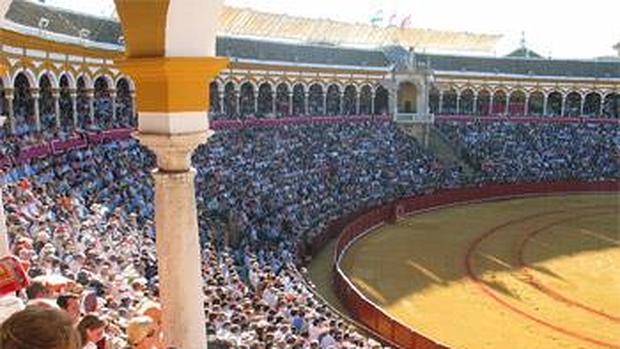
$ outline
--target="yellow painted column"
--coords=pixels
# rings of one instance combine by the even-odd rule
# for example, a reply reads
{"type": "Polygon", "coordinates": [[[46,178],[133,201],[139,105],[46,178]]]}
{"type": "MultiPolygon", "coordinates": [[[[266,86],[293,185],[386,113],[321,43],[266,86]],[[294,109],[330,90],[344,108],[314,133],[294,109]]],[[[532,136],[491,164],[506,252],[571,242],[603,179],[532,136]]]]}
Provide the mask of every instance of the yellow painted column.
{"type": "Polygon", "coordinates": [[[207,345],[202,270],[194,181],[195,171],[191,166],[191,155],[196,146],[207,141],[209,127],[207,113],[209,102],[208,84],[228,63],[227,59],[210,57],[192,58],[188,57],[166,58],[130,58],[120,64],[120,68],[134,79],[136,85],[139,120],[137,137],[140,142],[155,152],[157,159],[157,168],[153,174],[155,185],[155,217],[160,293],[162,309],[163,331],[166,346],[187,349],[205,349],[207,345]]]}

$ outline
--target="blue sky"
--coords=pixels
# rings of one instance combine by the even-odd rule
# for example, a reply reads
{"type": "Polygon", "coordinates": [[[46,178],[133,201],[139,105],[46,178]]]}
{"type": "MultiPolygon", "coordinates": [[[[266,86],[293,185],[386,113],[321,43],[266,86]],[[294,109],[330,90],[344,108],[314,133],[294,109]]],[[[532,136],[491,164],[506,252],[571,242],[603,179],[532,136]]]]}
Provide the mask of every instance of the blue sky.
{"type": "MultiPolygon", "coordinates": [[[[249,7],[264,11],[316,18],[327,18],[350,22],[368,22],[381,11],[385,22],[396,13],[395,23],[400,23],[404,17],[410,16],[412,27],[500,34],[505,37],[497,47],[496,54],[501,55],[519,46],[522,31],[531,48],[544,56],[551,56],[555,58],[589,58],[615,54],[611,47],[620,40],[620,0],[559,1],[555,0],[530,0],[508,1],[474,0],[461,1],[453,0],[292,0],[224,0],[227,5],[249,7]]],[[[114,12],[113,0],[46,0],[47,3],[104,16],[112,16],[114,12]]]]}

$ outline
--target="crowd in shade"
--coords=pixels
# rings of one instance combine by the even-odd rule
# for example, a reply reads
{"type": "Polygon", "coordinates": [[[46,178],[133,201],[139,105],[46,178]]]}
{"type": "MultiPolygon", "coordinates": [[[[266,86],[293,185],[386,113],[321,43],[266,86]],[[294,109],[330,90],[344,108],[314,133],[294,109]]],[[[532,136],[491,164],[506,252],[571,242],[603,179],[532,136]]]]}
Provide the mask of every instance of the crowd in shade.
{"type": "MultiPolygon", "coordinates": [[[[324,230],[330,221],[361,209],[411,195],[418,195],[443,187],[456,187],[468,184],[458,167],[441,162],[391,122],[370,121],[325,125],[304,125],[250,128],[218,132],[195,151],[192,161],[198,172],[195,182],[202,249],[206,317],[210,341],[214,347],[259,349],[264,348],[378,348],[382,345],[360,332],[317,297],[302,265],[308,258],[307,248],[324,230]]],[[[154,156],[132,139],[95,145],[12,167],[4,171],[4,200],[12,252],[26,264],[31,286],[17,294],[0,297],[0,347],[14,348],[10,342],[31,343],[36,339],[23,330],[32,318],[49,318],[50,337],[60,332],[64,341],[80,343],[63,348],[163,349],[153,218],[153,185],[150,172],[154,165],[154,156]],[[67,332],[77,328],[78,337],[73,341],[67,332]]],[[[608,126],[475,125],[456,126],[447,124],[440,127],[456,141],[463,142],[472,161],[495,160],[502,170],[481,170],[482,177],[497,180],[618,177],[618,135],[608,126]],[[542,169],[543,176],[531,176],[529,172],[505,175],[509,171],[533,165],[531,157],[517,154],[520,147],[531,156],[537,152],[530,147],[542,150],[540,163],[561,155],[568,164],[542,169]],[[523,165],[505,165],[495,153],[508,152],[511,163],[522,161],[523,165]],[[516,143],[506,151],[489,138],[494,131],[501,144],[516,143]]]]}
{"type": "Polygon", "coordinates": [[[565,124],[543,123],[477,122],[438,122],[438,127],[461,151],[461,156],[480,171],[479,178],[488,181],[512,182],[521,180],[536,181],[550,181],[570,178],[575,179],[594,180],[620,177],[620,135],[617,124],[603,124],[573,123],[565,124]]]}

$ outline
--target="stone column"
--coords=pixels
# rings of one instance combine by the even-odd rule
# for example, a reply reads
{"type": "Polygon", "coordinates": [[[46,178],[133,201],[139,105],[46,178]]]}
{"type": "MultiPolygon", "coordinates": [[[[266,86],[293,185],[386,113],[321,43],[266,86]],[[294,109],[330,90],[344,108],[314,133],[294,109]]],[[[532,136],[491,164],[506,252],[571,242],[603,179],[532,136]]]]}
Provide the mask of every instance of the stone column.
{"type": "Polygon", "coordinates": [[[135,90],[131,90],[133,91],[130,91],[131,103],[131,108],[130,121],[129,119],[130,125],[134,125],[138,123],[133,121],[136,120],[137,120],[136,105],[136,94],[135,90]]]}
{"type": "Polygon", "coordinates": [[[42,131],[41,130],[40,105],[40,96],[39,89],[37,88],[34,88],[30,89],[32,100],[33,98],[33,110],[35,125],[35,130],[38,132],[42,131]]]}
{"type": "Polygon", "coordinates": [[[278,116],[277,115],[276,105],[277,91],[274,89],[272,92],[272,104],[271,108],[273,116],[274,117],[278,116]]]}
{"type": "Polygon", "coordinates": [[[460,111],[461,93],[460,91],[457,91],[456,96],[456,114],[459,115],[460,115],[461,111],[460,111]]]}
{"type": "Polygon", "coordinates": [[[506,116],[510,115],[510,98],[511,94],[509,93],[507,93],[506,96],[506,103],[504,113],[506,116]]]}
{"type": "Polygon", "coordinates": [[[355,114],[358,115],[360,114],[361,95],[361,89],[357,94],[357,95],[355,99],[355,114]]]}
{"type": "Polygon", "coordinates": [[[94,107],[95,109],[94,102],[94,90],[89,88],[86,92],[86,94],[88,99],[89,113],[88,115],[91,126],[95,126],[95,112],[94,107]]]}
{"type": "Polygon", "coordinates": [[[344,90],[342,90],[340,91],[339,104],[339,113],[340,115],[344,115],[344,90]]]}
{"type": "Polygon", "coordinates": [[[218,108],[217,112],[223,114],[224,114],[225,110],[224,106],[225,98],[224,100],[225,94],[223,89],[219,89],[218,92],[218,100],[219,98],[218,108]]]}
{"type": "Polygon", "coordinates": [[[549,94],[545,93],[543,95],[543,116],[547,116],[547,111],[548,95],[549,94]]]}
{"type": "Polygon", "coordinates": [[[117,121],[117,109],[116,111],[117,103],[117,93],[115,89],[109,89],[109,93],[111,101],[112,111],[112,115],[111,120],[112,118],[112,124],[115,125],[117,121]]]}
{"type": "Polygon", "coordinates": [[[599,109],[598,116],[601,117],[603,116],[604,108],[604,99],[601,95],[599,106],[599,109]]]}
{"type": "Polygon", "coordinates": [[[476,92],[474,92],[473,106],[472,111],[474,115],[479,115],[480,113],[478,111],[478,93],[476,92]]]}
{"type": "Polygon", "coordinates": [[[565,112],[566,100],[567,95],[563,95],[562,98],[561,107],[561,111],[560,116],[564,116],[565,112]]]}
{"type": "Polygon", "coordinates": [[[306,117],[308,115],[309,107],[309,93],[310,92],[306,91],[304,93],[304,100],[303,113],[306,117]]]}
{"type": "Polygon", "coordinates": [[[153,150],[157,158],[157,168],[153,174],[155,189],[154,202],[160,296],[162,307],[162,327],[165,346],[186,349],[206,349],[207,345],[201,256],[194,182],[195,172],[191,167],[191,154],[197,145],[207,141],[209,133],[209,122],[205,115],[209,105],[209,86],[207,82],[212,80],[228,63],[227,59],[211,57],[156,57],[152,58],[131,58],[119,64],[120,69],[135,79],[138,92],[139,120],[137,137],[141,143],[153,150]]]}
{"type": "Polygon", "coordinates": [[[581,102],[580,105],[580,116],[583,116],[584,114],[585,97],[582,93],[580,101],[581,102]]]}
{"type": "Polygon", "coordinates": [[[289,92],[288,95],[288,116],[292,116],[293,114],[293,97],[294,93],[293,92],[289,92]]]}
{"type": "Polygon", "coordinates": [[[254,97],[254,106],[253,111],[254,109],[254,115],[258,114],[258,104],[259,90],[256,88],[253,89],[254,97]]]}
{"type": "Polygon", "coordinates": [[[191,153],[197,145],[207,140],[207,132],[200,132],[186,135],[157,135],[140,133],[137,139],[156,154],[158,167],[153,173],[155,188],[154,204],[155,208],[155,219],[160,292],[163,315],[163,329],[166,345],[173,345],[179,348],[197,349],[206,348],[206,340],[205,319],[203,303],[204,297],[200,247],[194,184],[195,171],[190,165],[191,153]]]}
{"type": "Polygon", "coordinates": [[[79,127],[79,118],[78,114],[77,101],[78,95],[76,90],[71,88],[70,92],[70,96],[72,105],[72,116],[74,129],[78,129],[79,127]]]}
{"type": "Polygon", "coordinates": [[[53,89],[52,90],[52,97],[54,101],[54,106],[55,124],[57,129],[60,130],[61,126],[60,104],[60,89],[55,88],[53,89]]]}
{"type": "Polygon", "coordinates": [[[494,110],[493,112],[494,97],[494,93],[490,93],[489,104],[488,110],[488,114],[489,116],[493,115],[494,110]]]}
{"type": "Polygon", "coordinates": [[[323,98],[324,96],[323,101],[323,113],[321,114],[326,115],[327,115],[327,93],[324,93],[323,98]]]}
{"type": "Polygon", "coordinates": [[[439,90],[439,104],[438,108],[439,114],[442,114],[443,112],[443,90],[439,90]]]}
{"type": "Polygon", "coordinates": [[[370,113],[371,115],[375,115],[376,113],[375,108],[375,104],[376,92],[373,90],[371,94],[371,109],[370,113]]]}
{"type": "Polygon", "coordinates": [[[9,123],[11,135],[16,133],[16,122],[14,112],[14,90],[10,88],[5,88],[4,93],[5,91],[5,96],[7,103],[7,115],[9,123]]]}
{"type": "Polygon", "coordinates": [[[526,94],[525,98],[525,102],[523,111],[523,115],[526,116],[528,115],[529,109],[529,103],[530,95],[528,94],[526,94]]]}

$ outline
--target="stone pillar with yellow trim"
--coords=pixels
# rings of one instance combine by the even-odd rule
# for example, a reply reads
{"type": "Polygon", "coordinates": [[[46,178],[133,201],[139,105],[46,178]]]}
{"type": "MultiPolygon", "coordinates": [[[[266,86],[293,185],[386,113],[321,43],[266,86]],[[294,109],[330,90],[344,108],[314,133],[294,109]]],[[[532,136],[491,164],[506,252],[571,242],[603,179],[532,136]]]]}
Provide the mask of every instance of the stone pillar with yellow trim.
{"type": "Polygon", "coordinates": [[[228,59],[214,57],[217,20],[222,5],[221,0],[188,0],[180,1],[158,0],[145,1],[135,0],[115,0],[123,28],[126,45],[126,59],[119,63],[119,68],[135,80],[139,117],[137,137],[141,143],[153,150],[157,157],[157,168],[153,174],[155,185],[155,217],[160,295],[165,346],[183,349],[203,349],[207,347],[202,270],[194,182],[195,171],[191,167],[191,155],[196,146],[207,141],[209,127],[207,114],[209,103],[209,84],[228,64],[228,59]]]}

